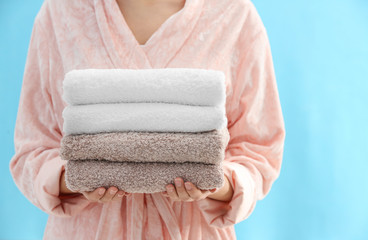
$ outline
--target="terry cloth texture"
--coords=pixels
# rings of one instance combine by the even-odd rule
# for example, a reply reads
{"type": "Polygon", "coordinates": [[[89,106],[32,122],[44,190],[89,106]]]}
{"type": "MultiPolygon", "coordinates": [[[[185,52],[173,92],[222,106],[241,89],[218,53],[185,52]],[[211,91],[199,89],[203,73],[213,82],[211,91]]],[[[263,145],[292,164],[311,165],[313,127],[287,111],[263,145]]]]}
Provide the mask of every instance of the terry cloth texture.
{"type": "Polygon", "coordinates": [[[196,132],[209,131],[226,127],[227,122],[225,106],[194,106],[177,104],[159,103],[114,103],[112,104],[96,104],[68,106],[64,109],[62,114],[64,119],[63,128],[65,135],[89,133],[111,132],[120,131],[137,131],[160,132],[196,132]]]}
{"type": "Polygon", "coordinates": [[[174,184],[173,180],[177,177],[182,177],[184,181],[190,181],[200,189],[222,188],[224,181],[224,174],[222,164],[182,163],[143,163],[117,162],[94,160],[88,160],[80,161],[67,161],[65,168],[66,169],[65,176],[66,186],[73,191],[92,191],[101,186],[107,188],[111,186],[115,186],[119,189],[132,193],[147,193],[162,192],[166,190],[165,187],[168,183],[174,184]]]}
{"type": "Polygon", "coordinates": [[[65,136],[61,142],[60,155],[62,159],[67,160],[104,160],[125,162],[195,162],[211,164],[219,164],[224,158],[226,148],[230,137],[227,128],[219,130],[214,130],[206,132],[187,133],[147,132],[117,132],[94,134],[82,134],[65,136]]]}
{"type": "Polygon", "coordinates": [[[65,177],[68,188],[75,191],[92,191],[102,186],[107,188],[111,186],[133,193],[152,193],[166,191],[165,186],[173,181],[177,177],[182,177],[185,181],[189,181],[201,189],[221,188],[224,182],[224,175],[222,163],[230,136],[227,127],[227,119],[225,105],[226,94],[224,73],[220,71],[201,69],[177,68],[166,68],[164,69],[91,69],[73,70],[67,73],[63,82],[63,98],[69,105],[64,108],[62,115],[64,120],[63,127],[64,135],[61,142],[60,155],[62,159],[68,160],[65,166],[65,177]]]}
{"type": "Polygon", "coordinates": [[[105,103],[132,102],[159,102],[185,104],[203,106],[212,106],[224,104],[226,99],[225,82],[225,74],[221,71],[208,69],[184,68],[165,68],[161,69],[89,69],[73,70],[67,73],[63,82],[63,99],[70,105],[105,103]]]}

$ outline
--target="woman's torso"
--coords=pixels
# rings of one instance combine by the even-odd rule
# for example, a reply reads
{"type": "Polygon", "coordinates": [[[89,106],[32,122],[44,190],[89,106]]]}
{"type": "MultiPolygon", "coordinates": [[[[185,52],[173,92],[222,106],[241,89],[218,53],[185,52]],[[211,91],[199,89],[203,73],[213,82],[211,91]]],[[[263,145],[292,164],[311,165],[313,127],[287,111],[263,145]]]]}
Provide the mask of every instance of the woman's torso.
{"type": "MultiPolygon", "coordinates": [[[[48,0],[44,5],[39,14],[51,48],[50,57],[49,90],[53,105],[54,117],[61,130],[63,126],[62,112],[66,104],[62,99],[62,82],[65,73],[73,69],[92,68],[158,68],[189,67],[221,70],[225,73],[227,95],[226,108],[227,114],[232,111],[232,101],[237,101],[237,96],[232,94],[235,81],[235,70],[239,55],[239,41],[238,37],[247,16],[247,1],[229,1],[187,0],[183,10],[169,18],[152,34],[143,48],[128,29],[118,5],[115,0],[63,1],[48,0]]],[[[234,227],[218,228],[211,227],[196,202],[174,202],[159,194],[131,194],[120,202],[104,203],[91,203],[76,216],[68,218],[60,218],[50,215],[46,226],[44,239],[134,239],[179,239],[178,234],[184,239],[235,239],[234,227]]],[[[144,42],[147,37],[141,37],[139,41],[144,42]]],[[[133,18],[128,22],[136,22],[133,18]]]]}

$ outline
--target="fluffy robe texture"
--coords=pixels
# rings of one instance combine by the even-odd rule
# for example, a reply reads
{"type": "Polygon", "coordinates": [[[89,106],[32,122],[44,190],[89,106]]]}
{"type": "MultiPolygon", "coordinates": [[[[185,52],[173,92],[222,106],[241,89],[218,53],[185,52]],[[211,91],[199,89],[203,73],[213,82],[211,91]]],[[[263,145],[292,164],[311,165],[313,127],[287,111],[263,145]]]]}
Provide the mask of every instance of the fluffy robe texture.
{"type": "Polygon", "coordinates": [[[222,71],[191,68],[162,68],[160,69],[87,69],[73,70],[67,73],[63,82],[63,99],[70,105],[105,103],[132,102],[159,102],[205,106],[224,105],[226,96],[225,83],[225,76],[222,71]]]}
{"type": "Polygon", "coordinates": [[[65,168],[65,176],[66,186],[73,191],[92,191],[102,186],[106,188],[114,186],[127,192],[136,193],[152,193],[166,191],[165,186],[170,183],[174,184],[173,180],[177,177],[182,177],[184,181],[189,181],[201,189],[221,188],[224,183],[224,175],[222,164],[182,163],[145,163],[123,162],[118,162],[95,160],[85,160],[81,161],[78,160],[74,161],[67,161],[65,168]]]}
{"type": "Polygon", "coordinates": [[[226,127],[227,120],[224,106],[195,106],[175,104],[159,103],[116,103],[114,104],[98,104],[67,106],[63,111],[63,115],[64,121],[63,128],[65,135],[91,133],[126,131],[170,132],[196,132],[209,131],[226,127]]]}
{"type": "Polygon", "coordinates": [[[60,155],[63,160],[86,160],[90,159],[126,162],[196,162],[210,164],[219,164],[224,158],[225,149],[229,140],[229,134],[227,128],[205,132],[189,133],[144,132],[117,132],[93,134],[83,134],[64,136],[61,142],[60,155]]]}

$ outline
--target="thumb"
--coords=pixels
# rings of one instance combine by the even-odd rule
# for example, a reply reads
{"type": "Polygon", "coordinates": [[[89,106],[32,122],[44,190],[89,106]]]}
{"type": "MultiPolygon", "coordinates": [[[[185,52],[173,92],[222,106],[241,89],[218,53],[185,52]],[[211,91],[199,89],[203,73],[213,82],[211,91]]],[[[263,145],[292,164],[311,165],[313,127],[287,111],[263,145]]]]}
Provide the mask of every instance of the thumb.
{"type": "Polygon", "coordinates": [[[217,188],[213,188],[215,189],[211,189],[210,192],[213,193],[217,191],[217,188]]]}

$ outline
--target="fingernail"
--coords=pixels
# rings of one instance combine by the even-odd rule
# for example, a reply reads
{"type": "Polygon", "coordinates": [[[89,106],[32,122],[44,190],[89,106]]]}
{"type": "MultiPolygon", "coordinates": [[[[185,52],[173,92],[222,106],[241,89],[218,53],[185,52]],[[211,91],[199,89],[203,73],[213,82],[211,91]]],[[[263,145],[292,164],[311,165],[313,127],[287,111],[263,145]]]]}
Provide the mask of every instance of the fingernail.
{"type": "Polygon", "coordinates": [[[110,190],[110,194],[112,195],[116,193],[118,191],[116,190],[110,190]]]}
{"type": "Polygon", "coordinates": [[[118,197],[123,197],[124,194],[120,193],[119,192],[118,197]]]}
{"type": "Polygon", "coordinates": [[[105,191],[105,189],[100,189],[99,191],[99,195],[102,195],[105,191]]]}
{"type": "Polygon", "coordinates": [[[175,184],[179,187],[181,187],[181,181],[177,179],[175,180],[175,184]]]}
{"type": "Polygon", "coordinates": [[[174,189],[171,187],[169,187],[168,190],[169,192],[173,192],[174,189]]]}
{"type": "Polygon", "coordinates": [[[190,184],[191,183],[186,182],[188,183],[185,183],[185,185],[186,189],[191,190],[192,188],[190,184]]]}

